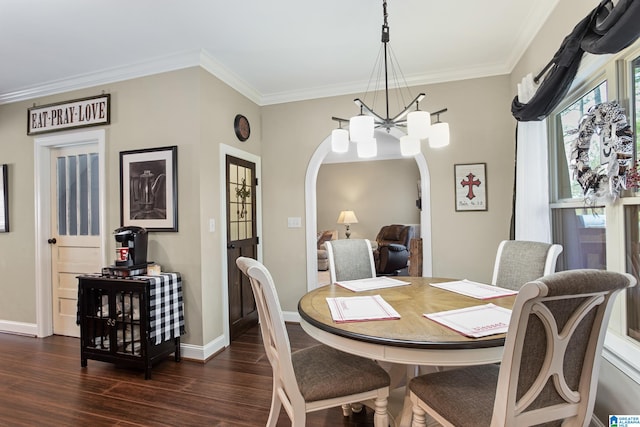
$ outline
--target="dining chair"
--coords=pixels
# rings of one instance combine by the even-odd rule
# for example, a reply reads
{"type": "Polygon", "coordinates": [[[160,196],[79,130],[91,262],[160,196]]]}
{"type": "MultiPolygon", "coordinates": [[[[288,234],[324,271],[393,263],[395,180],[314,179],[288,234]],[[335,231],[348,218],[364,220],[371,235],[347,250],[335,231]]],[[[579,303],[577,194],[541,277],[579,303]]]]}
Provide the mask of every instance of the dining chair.
{"type": "Polygon", "coordinates": [[[368,239],[339,239],[325,242],[325,247],[327,251],[329,263],[330,278],[331,282],[352,280],[376,277],[375,263],[371,244],[368,239]]]}
{"type": "Polygon", "coordinates": [[[261,333],[267,357],[273,369],[273,391],[269,417],[266,426],[276,427],[281,407],[285,409],[293,427],[304,427],[306,420],[306,413],[339,406],[347,409],[351,403],[363,402],[374,409],[374,427],[388,427],[387,403],[390,381],[388,373],[372,360],[342,352],[323,344],[292,352],[275,286],[271,275],[264,265],[251,258],[239,257],[236,261],[237,266],[250,280],[257,306],[261,333]]]}
{"type": "Polygon", "coordinates": [[[494,285],[514,290],[519,290],[525,283],[555,272],[557,258],[563,250],[562,245],[531,241],[515,240],[504,240],[499,244],[496,257],[493,274],[492,283],[494,285]]]}
{"type": "Polygon", "coordinates": [[[598,270],[583,269],[558,272],[524,284],[516,297],[505,341],[502,364],[482,365],[424,375],[412,379],[409,384],[409,398],[413,406],[412,427],[425,427],[427,413],[444,426],[464,427],[469,426],[531,426],[564,419],[563,426],[588,426],[593,412],[602,348],[613,303],[617,294],[625,288],[635,286],[636,280],[632,275],[598,270]]]}

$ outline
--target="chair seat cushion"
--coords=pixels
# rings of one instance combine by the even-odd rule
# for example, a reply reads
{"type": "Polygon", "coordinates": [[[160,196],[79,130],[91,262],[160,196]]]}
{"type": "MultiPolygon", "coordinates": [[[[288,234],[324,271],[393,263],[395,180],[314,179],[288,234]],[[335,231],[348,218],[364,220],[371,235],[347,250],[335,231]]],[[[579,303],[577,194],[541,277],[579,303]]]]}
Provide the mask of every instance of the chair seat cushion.
{"type": "Polygon", "coordinates": [[[449,370],[421,376],[412,379],[409,385],[410,390],[429,406],[454,425],[458,427],[470,426],[477,427],[490,425],[492,416],[499,369],[499,365],[494,364],[449,370]]]}
{"type": "Polygon", "coordinates": [[[297,382],[302,395],[307,402],[311,402],[374,390],[382,387],[389,386],[390,382],[389,376],[385,370],[372,360],[349,354],[324,345],[318,345],[294,352],[291,356],[297,382]]]}

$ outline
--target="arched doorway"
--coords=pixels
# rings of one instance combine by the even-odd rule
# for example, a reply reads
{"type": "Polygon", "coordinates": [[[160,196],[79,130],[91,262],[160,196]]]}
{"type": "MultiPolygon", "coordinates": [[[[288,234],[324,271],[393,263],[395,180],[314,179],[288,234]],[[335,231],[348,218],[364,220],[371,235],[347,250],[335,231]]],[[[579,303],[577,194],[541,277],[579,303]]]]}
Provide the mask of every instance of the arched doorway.
{"type": "MultiPolygon", "coordinates": [[[[316,189],[318,172],[323,162],[331,152],[331,136],[329,135],[317,148],[309,162],[305,178],[305,204],[306,226],[307,270],[307,282],[308,290],[314,289],[317,285],[317,251],[316,244],[317,222],[317,208],[316,189]]],[[[422,196],[422,209],[420,214],[421,234],[423,241],[423,276],[430,276],[432,272],[431,223],[430,198],[430,176],[426,160],[422,152],[414,157],[420,173],[422,196]]],[[[400,158],[398,139],[405,134],[394,128],[388,133],[384,131],[376,131],[376,139],[378,140],[379,154],[391,158],[400,158]]],[[[348,156],[345,156],[345,161],[350,161],[348,156]]]]}

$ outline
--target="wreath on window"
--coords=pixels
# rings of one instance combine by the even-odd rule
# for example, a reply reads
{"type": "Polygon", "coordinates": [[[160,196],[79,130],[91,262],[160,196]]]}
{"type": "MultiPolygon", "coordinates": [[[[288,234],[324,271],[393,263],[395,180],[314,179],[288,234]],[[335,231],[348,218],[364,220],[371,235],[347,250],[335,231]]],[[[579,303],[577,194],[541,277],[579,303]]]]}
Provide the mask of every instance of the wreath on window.
{"type": "Polygon", "coordinates": [[[633,171],[633,147],[632,128],[628,123],[623,109],[616,101],[598,104],[590,108],[587,113],[580,120],[578,128],[578,136],[573,143],[570,164],[575,178],[582,188],[587,199],[595,197],[615,200],[623,189],[628,188],[627,181],[627,175],[633,171]],[[601,164],[595,171],[590,166],[589,151],[593,136],[599,137],[601,164]]]}

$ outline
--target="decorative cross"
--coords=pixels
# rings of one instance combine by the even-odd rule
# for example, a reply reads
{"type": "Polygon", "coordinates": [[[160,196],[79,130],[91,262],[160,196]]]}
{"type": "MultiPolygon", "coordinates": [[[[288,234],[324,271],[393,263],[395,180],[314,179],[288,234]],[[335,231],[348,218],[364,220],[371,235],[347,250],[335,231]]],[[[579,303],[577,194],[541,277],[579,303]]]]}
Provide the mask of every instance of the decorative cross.
{"type": "Polygon", "coordinates": [[[250,196],[251,192],[247,187],[245,178],[242,178],[242,187],[236,187],[236,197],[241,199],[241,210],[237,211],[240,218],[244,218],[247,211],[246,208],[246,199],[250,196]]]}
{"type": "Polygon", "coordinates": [[[473,191],[473,185],[478,186],[481,184],[481,180],[475,179],[475,175],[473,173],[469,173],[466,178],[466,180],[463,179],[460,183],[462,187],[467,186],[468,186],[468,194],[465,196],[470,200],[471,200],[476,197],[473,191]]]}

